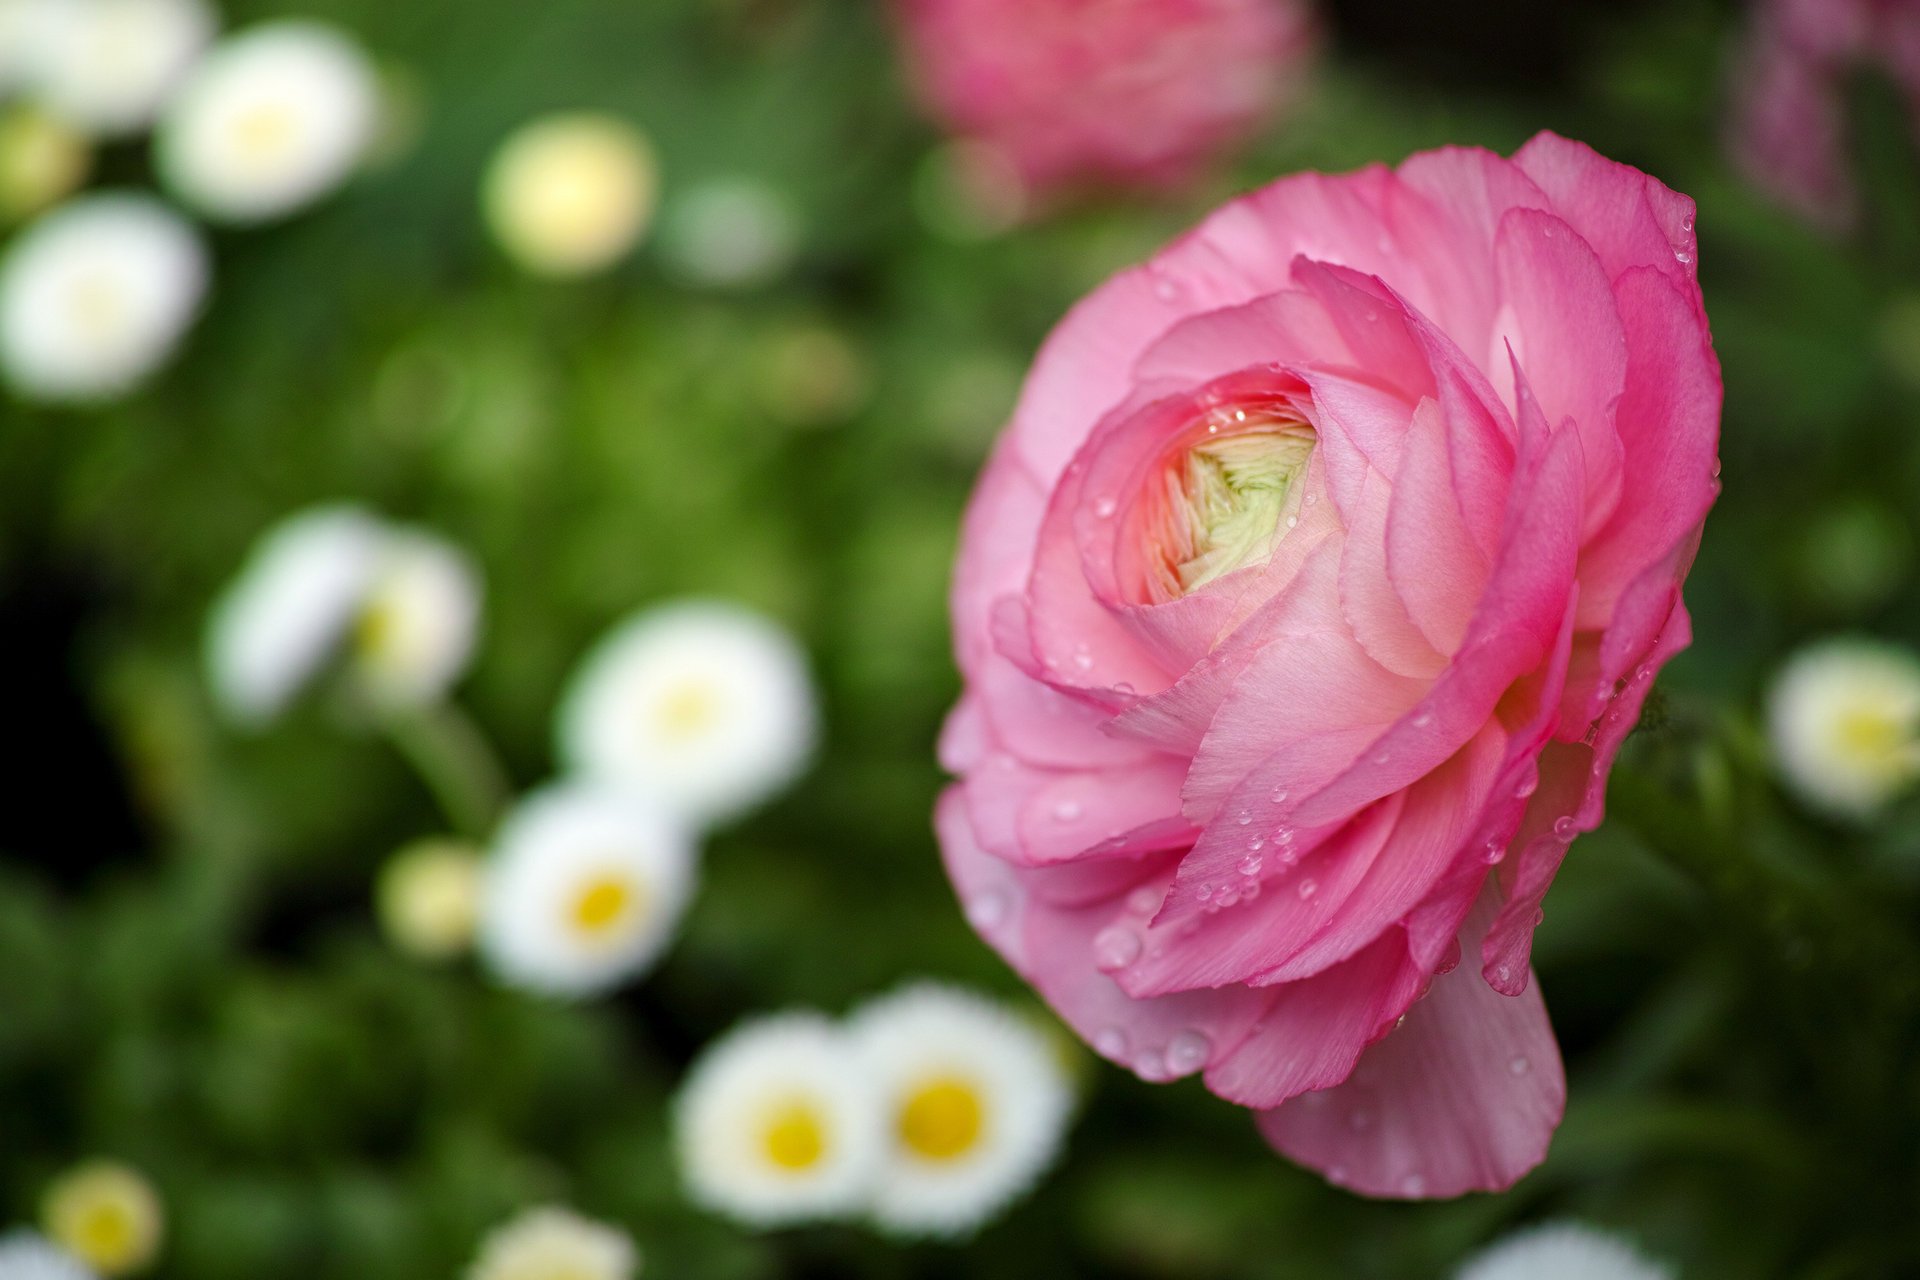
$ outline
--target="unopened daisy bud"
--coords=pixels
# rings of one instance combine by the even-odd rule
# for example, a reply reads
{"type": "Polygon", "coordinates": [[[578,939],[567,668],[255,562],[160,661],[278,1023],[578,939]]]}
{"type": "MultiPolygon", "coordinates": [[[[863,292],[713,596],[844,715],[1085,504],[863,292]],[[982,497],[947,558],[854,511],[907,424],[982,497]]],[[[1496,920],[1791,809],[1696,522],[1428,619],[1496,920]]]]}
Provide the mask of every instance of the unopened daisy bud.
{"type": "Polygon", "coordinates": [[[1673,1272],[1669,1267],[1650,1261],[1622,1239],[1577,1223],[1556,1223],[1516,1232],[1468,1261],[1456,1275],[1456,1280],[1672,1280],[1673,1272]]]}
{"type": "Polygon", "coordinates": [[[1842,816],[1866,818],[1920,778],[1920,656],[1906,648],[1870,638],[1842,637],[1809,645],[1791,658],[1776,678],[1768,698],[1768,722],[1774,753],[1785,781],[1809,803],[1842,816]]]}
{"type": "Polygon", "coordinates": [[[164,182],[178,198],[210,218],[233,223],[255,223],[288,214],[320,198],[341,183],[358,164],[374,136],[379,104],[377,78],[365,54],[351,38],[331,26],[302,19],[264,24],[218,44],[199,65],[166,111],[156,137],[156,162],[164,182]]]}
{"type": "Polygon", "coordinates": [[[208,255],[197,233],[169,209],[145,196],[108,194],[87,197],[56,209],[32,224],[15,240],[0,263],[0,371],[21,395],[42,401],[93,401],[125,393],[154,372],[172,353],[197,312],[207,284],[208,255]]]}
{"type": "Polygon", "coordinates": [[[31,62],[26,74],[35,100],[48,111],[77,128],[98,136],[121,136],[149,125],[210,41],[218,24],[211,9],[199,0],[40,0],[31,39],[31,62]]]}
{"type": "Polygon", "coordinates": [[[109,1160],[94,1160],[68,1171],[52,1183],[41,1203],[41,1224],[57,1243],[103,1276],[121,1276],[145,1269],[159,1252],[164,1222],[159,1195],[137,1169],[109,1160]]]}
{"type": "Polygon", "coordinates": [[[793,1013],[748,1020],[709,1046],[693,1065],[675,1103],[675,1142],[682,1178],[691,1197],[703,1206],[752,1225],[768,1227],[850,1215],[860,1210],[870,1196],[885,1145],[885,1132],[859,1052],[841,1029],[815,1013],[793,1013]]]}
{"type": "Polygon", "coordinates": [[[85,179],[92,164],[92,150],[85,136],[68,124],[33,106],[22,104],[0,112],[0,224],[35,214],[71,194],[85,179]]]}
{"type": "Polygon", "coordinates": [[[71,1253],[34,1232],[14,1229],[0,1236],[0,1278],[7,1280],[97,1280],[96,1274],[71,1253]]]}
{"type": "Polygon", "coordinates": [[[663,231],[662,250],[673,273],[690,283],[707,287],[744,288],[764,284],[780,276],[791,264],[800,244],[800,220],[789,199],[772,187],[751,178],[716,179],[693,187],[671,205],[663,231]]]}
{"type": "Polygon", "coordinates": [[[490,968],[504,983],[542,994],[573,998],[598,994],[641,975],[671,943],[695,883],[695,848],[678,823],[635,794],[583,783],[559,783],[525,798],[502,824],[490,854],[482,882],[479,946],[490,968]]]}
{"type": "Polygon", "coordinates": [[[888,1122],[891,1140],[883,1170],[875,1185],[870,1209],[881,1226],[899,1235],[951,1236],[977,1229],[1025,1191],[1057,1156],[1074,1101],[1062,1056],[1042,1029],[988,998],[949,986],[921,983],[872,1002],[852,1015],[850,1026],[888,1122]]]}
{"type": "Polygon", "coordinates": [[[384,932],[398,949],[426,960],[446,959],[464,952],[472,943],[478,918],[483,861],[478,850],[463,841],[432,837],[411,843],[394,855],[381,870],[376,888],[376,906],[384,932]]]}
{"type": "Polygon", "coordinates": [[[769,620],[737,605],[705,600],[664,605],[641,613],[619,626],[590,654],[568,688],[558,716],[559,752],[569,769],[647,794],[696,825],[736,816],[790,783],[805,768],[817,735],[817,712],[804,656],[790,635],[769,620]]]}
{"type": "Polygon", "coordinates": [[[376,578],[384,536],[384,525],[368,512],[349,506],[328,506],[299,513],[270,530],[255,546],[237,577],[215,607],[209,634],[209,674],[214,691],[230,715],[241,722],[258,724],[277,716],[326,663],[352,625],[376,578]]]}
{"type": "Polygon", "coordinates": [[[525,1211],[496,1229],[484,1241],[478,1256],[466,1274],[466,1280],[631,1280],[640,1273],[641,1258],[630,1236],[617,1228],[590,1220],[562,1208],[544,1207],[525,1211]]]}
{"type": "Polygon", "coordinates": [[[520,128],[499,149],[488,170],[483,196],[486,219],[501,248],[528,272],[554,276],[581,276],[607,268],[630,252],[652,219],[657,193],[657,169],[652,149],[638,129],[613,116],[584,113],[544,117],[520,128]]]}
{"type": "Polygon", "coordinates": [[[350,645],[354,672],[373,701],[384,706],[415,706],[437,699],[466,668],[478,626],[482,592],[478,571],[468,556],[436,535],[395,527],[383,539],[371,584],[355,619],[350,645]]]}

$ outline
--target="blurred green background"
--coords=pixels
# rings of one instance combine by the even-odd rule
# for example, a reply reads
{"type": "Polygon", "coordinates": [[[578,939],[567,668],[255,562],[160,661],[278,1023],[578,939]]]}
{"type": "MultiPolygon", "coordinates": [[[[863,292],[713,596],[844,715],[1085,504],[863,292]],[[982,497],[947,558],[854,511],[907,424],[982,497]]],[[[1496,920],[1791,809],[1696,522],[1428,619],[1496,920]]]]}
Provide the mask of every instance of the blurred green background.
{"type": "MultiPolygon", "coordinates": [[[[522,1203],[557,1199],[632,1229],[655,1277],[869,1276],[1434,1277],[1510,1224],[1565,1214],[1624,1229],[1695,1278],[1920,1275],[1920,810],[1860,830],[1827,826],[1783,800],[1768,777],[1755,706],[1767,675],[1798,642],[1838,629],[1920,639],[1911,539],[1920,515],[1920,163],[1891,89],[1863,80],[1854,98],[1867,223],[1845,241],[1819,237],[1740,183],[1721,151],[1734,4],[1331,3],[1329,52],[1310,96],[1209,186],[1163,203],[1096,203],[997,238],[955,238],[927,219],[931,133],[905,100],[883,11],[851,0],[228,1],[228,25],[291,12],[339,21],[377,53],[417,126],[346,191],[282,226],[216,235],[213,301],[181,357],[149,390],[104,411],[52,411],[0,400],[0,642],[16,726],[0,860],[0,1222],[30,1220],[47,1178],[83,1155],[110,1152],[147,1170],[167,1200],[172,1232],[159,1277],[414,1280],[455,1274],[482,1233],[522,1203]],[[929,834],[935,729],[956,691],[943,598],[961,504],[1038,341],[1071,300],[1235,191],[1299,167],[1345,168],[1452,141],[1510,150],[1543,126],[1580,138],[1698,198],[1702,278],[1727,384],[1722,497],[1689,586],[1699,642],[1673,666],[1615,781],[1610,823],[1580,843],[1549,900],[1535,956],[1568,1060],[1572,1105],[1547,1164],[1506,1195],[1418,1206],[1361,1202],[1270,1154],[1247,1117],[1190,1081],[1155,1087],[1089,1062],[1086,1104],[1062,1164],[1032,1197],[964,1246],[899,1246],[852,1227],[751,1235],[685,1204],[667,1151],[666,1100],[696,1049],[743,1014],[799,1002],[833,1011],[917,973],[1019,994],[1019,984],[965,928],[929,834]],[[554,697],[589,642],[633,606],[688,591],[742,598],[791,624],[812,650],[826,705],[827,747],[802,786],[709,844],[702,893],[664,966],[614,1000],[559,1007],[395,955],[372,923],[370,878],[395,847],[445,824],[393,749],[309,707],[263,737],[236,737],[213,715],[199,665],[205,609],[260,529],[306,503],[339,497],[433,526],[480,557],[489,595],[478,664],[459,694],[525,787],[548,775],[554,697]],[[475,201],[485,162],[506,132],[541,111],[602,108],[637,123],[659,148],[664,220],[702,179],[752,177],[789,197],[802,227],[797,260],[772,283],[728,291],[678,284],[657,236],[625,267],[582,284],[533,281],[489,245],[475,201]],[[842,357],[821,377],[821,333],[842,357]]],[[[107,151],[98,184],[147,182],[142,148],[107,151]]]]}

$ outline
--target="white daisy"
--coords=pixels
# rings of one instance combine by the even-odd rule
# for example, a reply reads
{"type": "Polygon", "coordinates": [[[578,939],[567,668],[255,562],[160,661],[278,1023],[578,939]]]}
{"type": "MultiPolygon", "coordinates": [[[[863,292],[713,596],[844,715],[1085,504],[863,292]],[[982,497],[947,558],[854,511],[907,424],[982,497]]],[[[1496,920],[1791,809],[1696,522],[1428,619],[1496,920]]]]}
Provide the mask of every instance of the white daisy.
{"type": "Polygon", "coordinates": [[[54,0],[0,0],[0,98],[8,97],[28,83],[38,61],[37,44],[42,25],[42,19],[54,0]]]}
{"type": "Polygon", "coordinates": [[[902,1235],[955,1235],[976,1229],[1028,1188],[1057,1155],[1074,1099],[1058,1049],[1042,1029],[984,996],[939,984],[917,984],[866,1005],[852,1016],[850,1028],[878,1092],[891,1132],[890,1155],[873,1191],[872,1210],[880,1225],[902,1235]]]}
{"type": "Polygon", "coordinates": [[[468,556],[444,540],[418,530],[390,527],[381,545],[373,579],[357,613],[351,645],[354,674],[375,702],[387,706],[417,705],[437,699],[466,668],[478,629],[482,591],[478,570],[468,556]]]}
{"type": "Polygon", "coordinates": [[[718,287],[748,287],[767,283],[787,270],[800,246],[800,220],[790,201],[776,189],[754,179],[729,178],[708,181],[692,188],[671,205],[663,232],[663,249],[672,272],[693,284],[718,287]]]}
{"type": "Polygon", "coordinates": [[[1571,1222],[1550,1224],[1516,1232],[1468,1261],[1456,1275],[1456,1280],[1672,1280],[1672,1269],[1649,1261],[1622,1239],[1586,1226],[1571,1222]]]}
{"type": "Polygon", "coordinates": [[[363,156],[374,135],[379,97],[375,72],[363,51],[347,35],[328,25],[303,19],[268,23],[222,42],[203,60],[165,112],[156,137],[156,162],[163,181],[179,198],[208,217],[232,223],[253,223],[282,216],[314,201],[341,183],[363,156]]]}
{"type": "Polygon", "coordinates": [[[30,65],[25,73],[30,91],[41,106],[72,125],[98,136],[121,136],[148,126],[180,84],[218,27],[213,11],[200,0],[38,0],[28,33],[30,65]]]}
{"type": "Polygon", "coordinates": [[[79,1259],[31,1231],[17,1229],[0,1236],[0,1280],[97,1280],[96,1276],[79,1259]]]}
{"type": "Polygon", "coordinates": [[[396,853],[381,870],[376,886],[376,906],[382,927],[396,948],[429,961],[455,956],[471,945],[478,917],[483,863],[479,852],[464,842],[445,838],[430,838],[413,842],[396,853]]]}
{"type": "Polygon", "coordinates": [[[767,1227],[853,1214],[869,1199],[885,1143],[884,1129],[858,1052],[843,1031],[820,1014],[790,1013],[746,1021],[709,1046],[693,1065],[675,1103],[675,1140],[682,1177],[692,1199],[708,1208],[753,1225],[767,1227]]]}
{"type": "Polygon", "coordinates": [[[638,130],[615,116],[581,113],[546,117],[521,127],[500,147],[489,168],[482,197],[489,227],[504,250],[528,271],[553,276],[585,275],[608,267],[632,250],[652,216],[659,182],[652,148],[638,130]]]}
{"type": "Polygon", "coordinates": [[[152,199],[132,194],[103,194],[76,200],[38,219],[14,242],[0,264],[0,370],[23,396],[46,401],[89,401],[121,394],[154,372],[172,353],[197,312],[208,282],[208,254],[198,234],[176,214],[152,199]]]}
{"type": "Polygon", "coordinates": [[[465,668],[477,630],[481,591],[478,573],[467,556],[435,535],[389,524],[354,506],[327,506],[292,516],[265,534],[215,609],[209,639],[209,671],[216,693],[235,720],[257,725],[273,718],[332,661],[341,660],[350,679],[371,702],[383,708],[415,706],[436,699],[465,668]]]}
{"type": "Polygon", "coordinates": [[[562,1208],[544,1207],[526,1210],[493,1231],[483,1243],[479,1255],[466,1274],[467,1280],[632,1280],[640,1271],[640,1255],[629,1235],[615,1227],[596,1222],[562,1208]]]}
{"type": "Polygon", "coordinates": [[[139,1171],[118,1162],[100,1160],[78,1165],[51,1184],[42,1201],[42,1225],[53,1240],[105,1276],[119,1276],[142,1270],[153,1261],[159,1250],[164,1227],[163,1208],[156,1189],[139,1171]]]}
{"type": "Polygon", "coordinates": [[[272,529],[257,543],[234,582],[215,606],[209,637],[209,671],[214,690],[234,719],[258,724],[274,717],[321,670],[350,629],[376,577],[385,530],[379,519],[356,507],[330,506],[298,513],[272,529]]]}
{"type": "Polygon", "coordinates": [[[696,824],[728,819],[762,801],[797,777],[809,759],[817,733],[817,711],[804,655],[790,635],[769,620],[737,605],[693,600],[654,608],[621,624],[588,656],[565,693],[558,718],[559,754],[571,769],[644,792],[696,824]]]}
{"type": "Polygon", "coordinates": [[[597,994],[637,976],[656,960],[672,938],[694,887],[696,852],[691,840],[673,819],[636,795],[584,783],[556,783],[523,799],[501,825],[482,882],[479,946],[485,959],[504,983],[562,998],[597,994]]]}
{"type": "Polygon", "coordinates": [[[1843,816],[1866,817],[1920,778],[1920,656],[1907,648],[1865,637],[1841,637],[1812,644],[1791,657],[1776,679],[1768,697],[1768,721],[1773,750],[1785,780],[1809,802],[1843,816]]]}

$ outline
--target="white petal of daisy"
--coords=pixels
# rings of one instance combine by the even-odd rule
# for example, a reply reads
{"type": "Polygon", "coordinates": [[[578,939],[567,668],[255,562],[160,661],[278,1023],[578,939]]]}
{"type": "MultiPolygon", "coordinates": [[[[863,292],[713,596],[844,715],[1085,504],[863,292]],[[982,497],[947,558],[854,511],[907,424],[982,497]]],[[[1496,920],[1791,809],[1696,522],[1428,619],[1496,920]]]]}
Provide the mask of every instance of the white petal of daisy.
{"type": "Polygon", "coordinates": [[[377,575],[386,533],[381,521],[356,507],[330,506],[302,512],[278,524],[261,539],[213,611],[208,650],[209,674],[214,691],[233,719],[257,725],[273,717],[319,672],[350,630],[377,575]]]}
{"type": "Polygon", "coordinates": [[[753,179],[729,178],[698,184],[672,205],[664,228],[662,248],[672,272],[693,284],[714,287],[747,287],[768,283],[790,267],[800,243],[800,221],[790,201],[776,189],[753,179]]]}
{"type": "Polygon", "coordinates": [[[463,952],[472,942],[478,918],[483,865],[479,852],[461,840],[431,838],[414,842],[397,852],[381,870],[376,887],[376,905],[383,930],[398,949],[425,959],[443,959],[463,952]]]}
{"type": "Polygon", "coordinates": [[[38,46],[46,15],[57,0],[0,0],[0,97],[8,96],[27,83],[40,59],[38,46]]]}
{"type": "Polygon", "coordinates": [[[84,401],[108,398],[131,389],[166,361],[196,314],[205,291],[209,269],[206,249],[196,231],[165,206],[144,196],[106,193],[71,202],[36,221],[15,241],[0,264],[0,370],[23,396],[50,401],[84,401]]]}
{"type": "Polygon", "coordinates": [[[576,781],[551,785],[524,798],[500,826],[483,879],[479,943],[483,956],[501,981],[532,991],[563,997],[595,995],[639,975],[655,961],[672,939],[695,884],[695,849],[676,821],[634,794],[576,781]]]}
{"type": "Polygon", "coordinates": [[[563,1208],[545,1207],[528,1210],[494,1230],[483,1243],[479,1255],[466,1274],[468,1280],[630,1280],[640,1272],[640,1255],[629,1235],[617,1228],[590,1220],[563,1208]]]}
{"type": "Polygon", "coordinates": [[[353,666],[368,695],[386,707],[417,705],[437,699],[466,668],[478,626],[482,592],[479,573],[469,557],[441,538],[414,530],[394,527],[382,540],[376,568],[354,622],[351,646],[353,666]]]}
{"type": "Polygon", "coordinates": [[[588,657],[564,696],[559,715],[559,753],[571,769],[645,792],[696,824],[724,820],[752,807],[792,781],[805,768],[817,735],[817,712],[804,656],[790,635],[762,616],[730,603],[695,601],[659,607],[634,617],[607,636],[588,657]]]}
{"type": "Polygon", "coordinates": [[[1074,1099],[1058,1049],[1041,1028],[994,1001],[959,988],[920,983],[866,1005],[851,1017],[851,1029],[884,1106],[891,1137],[888,1160],[875,1189],[871,1209],[881,1226],[901,1235],[955,1235],[976,1229],[1026,1190],[1057,1156],[1074,1099]]]}
{"type": "Polygon", "coordinates": [[[489,225],[502,248],[529,272],[557,276],[583,275],[609,267],[630,251],[652,217],[659,182],[652,148],[636,128],[613,116],[580,113],[546,117],[521,127],[504,142],[489,166],[483,201],[489,225]]]}
{"type": "MultiPolygon", "coordinates": [[[[107,1277],[143,1270],[158,1254],[164,1225],[162,1204],[152,1184],[136,1170],[118,1162],[100,1160],[81,1164],[54,1181],[43,1197],[42,1223],[51,1239],[107,1277]]],[[[7,1274],[0,1264],[0,1278],[7,1274]]]]}
{"type": "Polygon", "coordinates": [[[34,97],[45,109],[80,129],[99,136],[122,136],[149,125],[181,82],[216,31],[217,23],[212,10],[200,0],[41,0],[31,36],[33,65],[26,71],[34,97]]]}
{"type": "Polygon", "coordinates": [[[1577,1223],[1555,1223],[1515,1233],[1469,1260],[1456,1276],[1456,1280],[1671,1280],[1674,1273],[1666,1266],[1652,1263],[1619,1238],[1577,1223]]]}
{"type": "Polygon", "coordinates": [[[1920,656],[1901,646],[1867,638],[1843,637],[1809,645],[1791,658],[1775,680],[1767,702],[1771,742],[1785,780],[1809,802],[1843,816],[1866,817],[1920,778],[1920,656]]]}
{"type": "Polygon", "coordinates": [[[0,1280],[97,1280],[96,1276],[78,1259],[34,1232],[14,1229],[0,1236],[0,1280]]]}
{"type": "Polygon", "coordinates": [[[203,60],[165,112],[156,137],[156,161],[163,181],[179,198],[210,218],[236,223],[258,222],[287,214],[319,198],[343,181],[364,154],[375,132],[379,93],[374,70],[359,46],[337,29],[317,22],[290,20],[265,24],[221,43],[203,60]]]}
{"type": "Polygon", "coordinates": [[[675,1103],[675,1141],[682,1177],[692,1199],[708,1208],[755,1226],[769,1227],[853,1214],[868,1201],[886,1138],[858,1052],[841,1029],[818,1013],[790,1013],[748,1020],[709,1046],[693,1065],[675,1103]]]}

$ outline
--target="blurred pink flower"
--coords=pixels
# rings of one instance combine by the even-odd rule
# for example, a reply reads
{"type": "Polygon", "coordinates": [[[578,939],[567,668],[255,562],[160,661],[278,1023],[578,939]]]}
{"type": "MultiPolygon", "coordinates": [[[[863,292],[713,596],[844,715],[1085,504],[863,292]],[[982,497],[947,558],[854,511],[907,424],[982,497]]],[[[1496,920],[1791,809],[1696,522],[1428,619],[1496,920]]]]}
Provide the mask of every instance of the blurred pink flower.
{"type": "Polygon", "coordinates": [[[1834,232],[1850,227],[1857,216],[1857,198],[1847,156],[1846,83],[1851,73],[1871,67],[1891,76],[1907,99],[1916,137],[1920,139],[1920,0],[1761,0],[1736,63],[1731,143],[1736,160],[1752,180],[1814,223],[1834,232]]]}
{"type": "Polygon", "coordinates": [[[1437,1196],[1508,1185],[1540,1160],[1565,1102],[1561,1061],[1528,962],[1540,904],[1572,837],[1599,823],[1606,775],[1658,668],[1690,638],[1679,588],[1714,496],[1721,381],[1694,272],[1693,202],[1577,143],[1543,133],[1512,158],[1453,148],[1342,176],[1294,175],[1227,205],[1145,265],[1119,274],[1074,308],[1043,347],[967,513],[952,601],[965,691],[942,736],[942,761],[959,776],[936,815],[947,867],[973,925],[1099,1053],[1153,1081],[1202,1071],[1211,1092],[1254,1110],[1273,1145],[1342,1185],[1376,1196],[1437,1196]]]}
{"type": "Polygon", "coordinates": [[[954,134],[988,148],[1005,161],[1033,199],[1043,201],[1063,188],[1087,182],[1159,187],[1180,184],[1217,152],[1246,135],[1295,88],[1315,41],[1305,0],[898,0],[912,75],[929,110],[954,134]]]}

